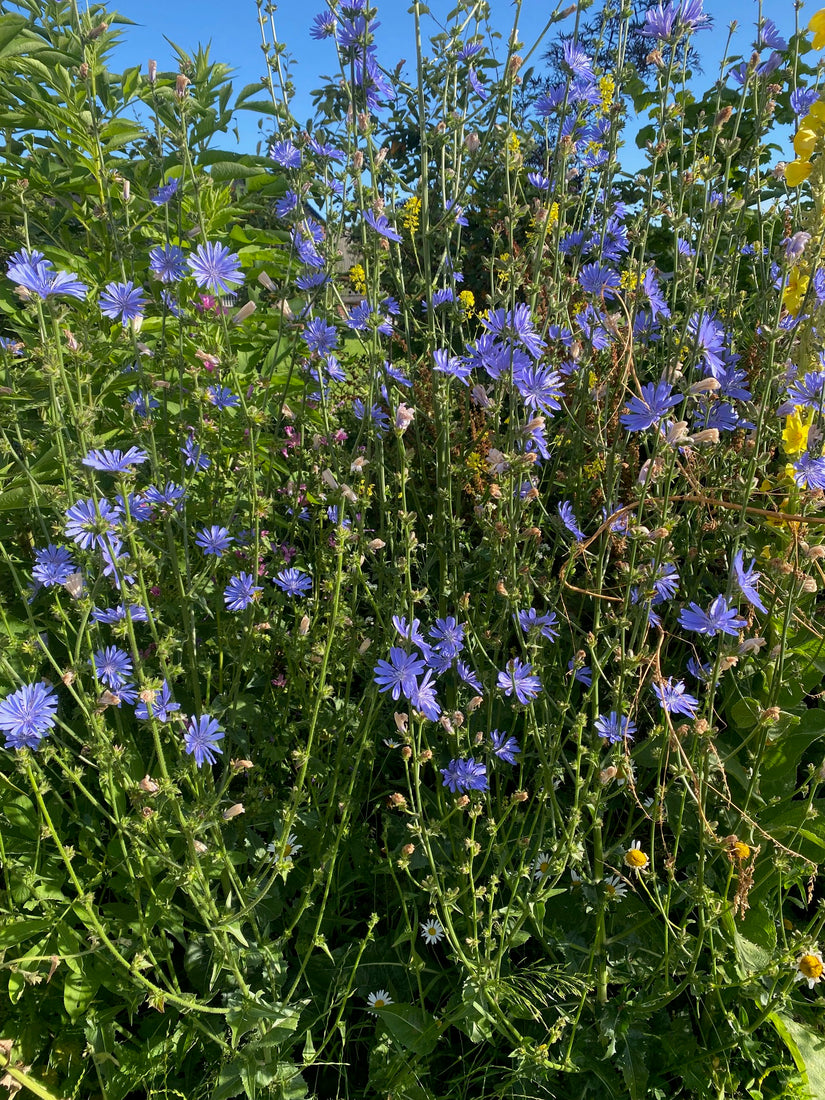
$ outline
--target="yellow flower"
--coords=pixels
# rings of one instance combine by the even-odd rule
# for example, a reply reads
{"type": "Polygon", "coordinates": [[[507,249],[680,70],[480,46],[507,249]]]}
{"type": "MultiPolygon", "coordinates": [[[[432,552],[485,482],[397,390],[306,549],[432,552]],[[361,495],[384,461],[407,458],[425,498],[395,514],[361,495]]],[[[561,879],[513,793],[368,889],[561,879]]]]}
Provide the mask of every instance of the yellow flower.
{"type": "Polygon", "coordinates": [[[798,159],[786,165],[785,172],[785,180],[789,187],[795,187],[808,178],[813,169],[813,165],[809,161],[798,159]]]}
{"type": "Polygon", "coordinates": [[[615,91],[615,82],[612,74],[607,74],[600,79],[598,83],[601,100],[600,107],[601,113],[606,114],[612,105],[615,91]]]}
{"type": "Polygon", "coordinates": [[[821,49],[825,44],[825,9],[821,9],[812,16],[807,29],[813,33],[813,45],[814,49],[821,49]]]}
{"type": "Polygon", "coordinates": [[[356,293],[365,294],[367,289],[365,279],[365,272],[362,264],[355,264],[350,267],[348,274],[351,286],[356,293]]]}
{"type": "Polygon", "coordinates": [[[731,846],[731,854],[742,863],[750,858],[751,850],[749,846],[744,842],[736,839],[731,846]]]}
{"type": "Polygon", "coordinates": [[[520,157],[521,153],[521,147],[519,137],[513,132],[511,132],[507,140],[507,147],[510,154],[511,158],[515,159],[520,157]]]}
{"type": "Polygon", "coordinates": [[[552,228],[558,223],[559,217],[559,206],[557,202],[553,202],[550,207],[548,213],[547,222],[548,228],[552,228]]]}
{"type": "Polygon", "coordinates": [[[825,110],[818,110],[817,108],[825,108],[825,103],[816,102],[813,106],[810,112],[803,117],[799,124],[799,130],[810,130],[817,134],[822,134],[825,130],[825,110]]]}
{"type": "Polygon", "coordinates": [[[409,231],[411,235],[415,233],[419,227],[419,222],[421,207],[421,200],[416,196],[411,196],[407,201],[403,209],[402,223],[404,228],[409,231]]]}
{"type": "Polygon", "coordinates": [[[639,281],[637,273],[633,271],[628,270],[621,272],[620,283],[621,289],[632,291],[636,289],[639,281]]]}
{"type": "Polygon", "coordinates": [[[801,273],[799,267],[794,267],[790,273],[787,285],[783,292],[783,304],[794,317],[798,313],[806,294],[809,282],[809,277],[801,273]]]}
{"type": "Polygon", "coordinates": [[[807,448],[809,431],[812,423],[813,413],[811,409],[806,410],[801,407],[795,407],[794,411],[786,417],[785,427],[783,431],[783,448],[788,457],[794,457],[803,453],[807,448]]]}
{"type": "Polygon", "coordinates": [[[469,290],[462,290],[458,296],[459,304],[464,311],[469,314],[472,310],[475,304],[475,300],[473,292],[469,290]]]}
{"type": "Polygon", "coordinates": [[[813,129],[801,128],[794,137],[793,142],[794,149],[798,157],[804,161],[808,159],[815,148],[817,140],[817,134],[813,129]]]}

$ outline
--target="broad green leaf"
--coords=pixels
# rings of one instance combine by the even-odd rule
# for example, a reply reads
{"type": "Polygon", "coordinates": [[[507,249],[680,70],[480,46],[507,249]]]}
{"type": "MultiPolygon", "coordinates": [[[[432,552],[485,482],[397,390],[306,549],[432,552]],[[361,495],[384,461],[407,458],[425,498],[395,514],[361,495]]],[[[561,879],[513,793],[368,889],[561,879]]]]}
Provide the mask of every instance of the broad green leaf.
{"type": "Polygon", "coordinates": [[[78,973],[67,971],[64,980],[64,1006],[72,1021],[76,1021],[83,1015],[95,996],[100,984],[85,968],[78,973]]]}
{"type": "Polygon", "coordinates": [[[771,1013],[769,1018],[791,1054],[809,1092],[811,1100],[825,1100],[825,1037],[807,1025],[799,1022],[786,1013],[771,1013]]]}
{"type": "Polygon", "coordinates": [[[431,1052],[436,1045],[440,1031],[436,1021],[415,1006],[404,1004],[396,1004],[376,1011],[382,1022],[393,1037],[406,1048],[421,1056],[431,1052]]]}

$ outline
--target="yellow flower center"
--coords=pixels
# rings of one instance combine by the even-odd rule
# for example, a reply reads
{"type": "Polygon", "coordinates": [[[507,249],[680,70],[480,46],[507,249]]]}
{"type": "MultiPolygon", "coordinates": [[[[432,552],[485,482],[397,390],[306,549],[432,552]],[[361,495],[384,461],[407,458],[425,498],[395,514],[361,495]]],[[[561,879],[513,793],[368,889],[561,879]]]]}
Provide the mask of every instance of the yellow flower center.
{"type": "Polygon", "coordinates": [[[382,998],[376,998],[373,1003],[374,1007],[378,1008],[382,1008],[386,1006],[386,1001],[382,998]]]}
{"type": "Polygon", "coordinates": [[[635,869],[639,869],[645,867],[648,862],[648,855],[639,849],[631,848],[626,853],[624,857],[624,861],[626,865],[635,869]]]}
{"type": "Polygon", "coordinates": [[[805,978],[817,981],[821,978],[825,968],[822,961],[818,956],[811,954],[805,954],[800,959],[798,963],[798,968],[805,978]]]}
{"type": "Polygon", "coordinates": [[[542,875],[546,875],[549,870],[549,861],[541,861],[538,865],[538,870],[542,875]]]}
{"type": "Polygon", "coordinates": [[[745,843],[737,840],[732,846],[732,850],[735,857],[742,861],[746,861],[750,857],[751,851],[750,847],[745,843]]]}

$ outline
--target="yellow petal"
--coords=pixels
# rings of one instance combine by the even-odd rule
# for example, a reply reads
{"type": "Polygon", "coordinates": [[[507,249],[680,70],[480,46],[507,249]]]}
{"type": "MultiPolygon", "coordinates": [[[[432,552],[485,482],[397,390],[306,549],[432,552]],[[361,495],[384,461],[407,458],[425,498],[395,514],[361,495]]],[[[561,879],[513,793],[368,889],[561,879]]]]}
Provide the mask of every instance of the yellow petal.
{"type": "Polygon", "coordinates": [[[809,109],[809,115],[820,122],[825,123],[825,101],[820,99],[814,102],[809,109]]]}
{"type": "Polygon", "coordinates": [[[813,41],[813,47],[820,50],[825,44],[825,9],[822,9],[813,15],[808,25],[808,30],[812,32],[814,36],[813,41]]]}
{"type": "Polygon", "coordinates": [[[812,130],[803,128],[798,130],[793,140],[794,149],[797,155],[800,159],[807,160],[814,150],[817,140],[817,134],[812,130]]]}
{"type": "Polygon", "coordinates": [[[785,180],[789,187],[795,187],[808,178],[812,171],[813,167],[810,162],[798,159],[786,165],[785,174],[785,180]]]}

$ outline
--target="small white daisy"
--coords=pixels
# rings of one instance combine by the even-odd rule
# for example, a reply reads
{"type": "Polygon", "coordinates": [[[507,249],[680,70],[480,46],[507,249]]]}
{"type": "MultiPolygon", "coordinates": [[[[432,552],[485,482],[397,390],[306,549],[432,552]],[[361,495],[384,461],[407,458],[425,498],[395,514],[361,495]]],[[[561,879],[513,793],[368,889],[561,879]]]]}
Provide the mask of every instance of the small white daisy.
{"type": "Polygon", "coordinates": [[[641,848],[641,843],[638,841],[633,841],[630,847],[625,853],[623,863],[637,875],[642,871],[647,868],[649,861],[649,857],[641,848]]]}
{"type": "Polygon", "coordinates": [[[383,1009],[393,1004],[390,994],[385,990],[379,990],[369,994],[367,1000],[371,1009],[383,1009]]]}
{"type": "Polygon", "coordinates": [[[427,944],[434,944],[439,942],[444,936],[444,930],[440,921],[436,918],[433,918],[421,924],[421,934],[427,944]]]}
{"type": "Polygon", "coordinates": [[[606,897],[610,900],[618,900],[626,896],[627,892],[627,886],[618,875],[612,875],[604,880],[605,891],[606,897]]]}
{"type": "Polygon", "coordinates": [[[533,864],[534,879],[540,880],[546,877],[550,870],[551,857],[548,852],[540,852],[533,864]]]}
{"type": "Polygon", "coordinates": [[[301,844],[297,842],[297,837],[294,833],[289,835],[285,843],[280,844],[275,842],[270,843],[267,847],[267,851],[273,854],[279,854],[284,861],[292,861],[292,857],[298,853],[302,848],[301,844]]]}
{"type": "Polygon", "coordinates": [[[801,955],[797,961],[797,972],[794,980],[801,981],[807,981],[809,988],[813,988],[818,982],[822,980],[825,967],[822,956],[819,952],[812,952],[801,955]]]}

